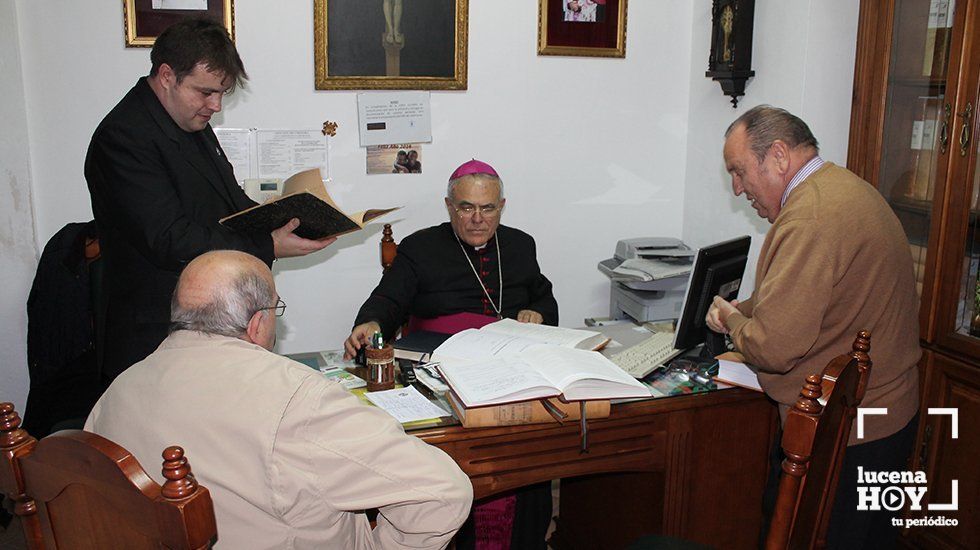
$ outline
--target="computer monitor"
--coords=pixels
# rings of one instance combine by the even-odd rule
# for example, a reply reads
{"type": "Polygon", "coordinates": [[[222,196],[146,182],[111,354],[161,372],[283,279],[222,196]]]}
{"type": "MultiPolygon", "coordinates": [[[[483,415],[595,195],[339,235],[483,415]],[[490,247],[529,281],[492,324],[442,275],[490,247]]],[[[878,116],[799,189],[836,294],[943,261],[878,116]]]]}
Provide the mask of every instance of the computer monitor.
{"type": "Polygon", "coordinates": [[[713,357],[725,351],[724,335],[713,332],[706,325],[705,318],[715,295],[720,296],[729,301],[737,297],[747,260],[751,241],[750,236],[745,236],[702,248],[698,251],[691,273],[674,339],[674,348],[680,350],[691,349],[704,342],[706,353],[713,357]]]}

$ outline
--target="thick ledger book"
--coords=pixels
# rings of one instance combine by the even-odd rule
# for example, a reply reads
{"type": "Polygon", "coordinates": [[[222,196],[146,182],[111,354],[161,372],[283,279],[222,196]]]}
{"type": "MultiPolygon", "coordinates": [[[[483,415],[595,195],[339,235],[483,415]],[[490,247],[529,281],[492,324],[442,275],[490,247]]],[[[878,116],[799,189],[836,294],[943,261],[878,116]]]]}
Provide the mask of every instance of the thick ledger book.
{"type": "Polygon", "coordinates": [[[432,352],[449,338],[449,334],[440,333],[422,330],[418,330],[413,332],[394,341],[393,344],[395,358],[418,362],[431,356],[432,352]]]}
{"type": "Polygon", "coordinates": [[[282,226],[294,218],[300,219],[300,225],[295,231],[296,235],[309,239],[318,239],[346,234],[363,228],[365,224],[398,208],[372,209],[347,215],[335,204],[324,186],[319,169],[312,169],[294,174],[283,183],[283,194],[278,198],[263,204],[255,206],[221,219],[219,223],[238,231],[256,231],[269,232],[282,226]]]}
{"type": "MultiPolygon", "coordinates": [[[[599,351],[611,340],[599,332],[528,323],[522,323],[512,319],[503,319],[476,329],[466,330],[456,334],[479,332],[480,336],[468,336],[465,345],[481,344],[481,351],[493,351],[497,354],[518,353],[526,346],[537,344],[548,344],[571,348],[599,351]],[[492,349],[485,348],[490,345],[492,349]]],[[[445,355],[460,356],[456,349],[458,347],[450,342],[456,335],[438,348],[445,355]]],[[[490,352],[483,355],[489,356],[490,352]]]]}
{"type": "MultiPolygon", "coordinates": [[[[556,418],[543,405],[540,400],[536,400],[474,408],[465,407],[456,395],[451,392],[446,396],[458,420],[467,428],[519,425],[557,422],[556,418]]],[[[567,403],[553,398],[548,400],[552,407],[566,415],[561,422],[575,422],[581,418],[580,402],[567,403]]],[[[607,400],[586,401],[586,419],[595,419],[609,417],[611,403],[607,400]]]]}
{"type": "Polygon", "coordinates": [[[721,382],[757,391],[763,391],[759,382],[755,367],[746,363],[744,357],[740,354],[736,352],[726,352],[716,357],[719,364],[719,373],[713,378],[721,382]]]}
{"type": "Polygon", "coordinates": [[[434,352],[433,360],[439,362],[439,369],[447,383],[466,407],[478,407],[560,396],[564,401],[597,400],[651,396],[648,389],[599,353],[562,345],[536,343],[534,340],[488,331],[484,328],[479,330],[467,330],[454,335],[434,352]]]}

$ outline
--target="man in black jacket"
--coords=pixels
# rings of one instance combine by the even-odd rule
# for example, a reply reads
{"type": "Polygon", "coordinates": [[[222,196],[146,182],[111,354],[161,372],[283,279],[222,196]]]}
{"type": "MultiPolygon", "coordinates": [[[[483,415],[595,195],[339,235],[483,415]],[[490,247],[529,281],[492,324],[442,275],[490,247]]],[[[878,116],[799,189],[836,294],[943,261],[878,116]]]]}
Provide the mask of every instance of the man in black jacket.
{"type": "Polygon", "coordinates": [[[85,174],[100,235],[105,268],[104,282],[107,302],[103,378],[106,383],[134,363],[148,356],[167,335],[171,297],[182,268],[198,255],[213,249],[236,249],[255,255],[269,265],[277,258],[303,255],[322,249],[335,239],[305,240],[292,233],[299,224],[297,219],[270,233],[239,233],[220,226],[218,220],[255,204],[243,193],[208,122],[213,114],[220,111],[223,96],[248,79],[241,60],[225,29],[215,21],[194,17],[171,26],[158,37],[151,53],[152,66],[149,76],[142,78],[96,128],[85,161],[85,174]]]}

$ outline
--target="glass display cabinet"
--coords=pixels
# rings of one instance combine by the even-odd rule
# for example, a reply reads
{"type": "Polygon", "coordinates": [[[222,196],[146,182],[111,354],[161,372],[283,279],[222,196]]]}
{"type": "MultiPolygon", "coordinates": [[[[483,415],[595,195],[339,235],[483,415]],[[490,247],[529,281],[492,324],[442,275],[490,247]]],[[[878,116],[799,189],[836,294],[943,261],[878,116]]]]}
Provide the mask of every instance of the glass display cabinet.
{"type": "Polygon", "coordinates": [[[903,529],[903,545],[912,548],[974,548],[980,528],[980,430],[980,335],[980,235],[977,228],[980,209],[980,182],[977,111],[980,91],[980,0],[861,0],[848,158],[848,167],[874,185],[893,208],[908,236],[920,299],[920,333],[924,353],[920,362],[921,400],[919,431],[911,469],[926,471],[929,485],[921,511],[905,511],[909,517],[934,517],[940,515],[957,520],[956,526],[932,526],[903,529]],[[956,408],[959,434],[953,439],[951,415],[929,414],[929,408],[956,408]],[[940,512],[928,510],[927,502],[950,503],[956,490],[959,509],[940,512]]]}

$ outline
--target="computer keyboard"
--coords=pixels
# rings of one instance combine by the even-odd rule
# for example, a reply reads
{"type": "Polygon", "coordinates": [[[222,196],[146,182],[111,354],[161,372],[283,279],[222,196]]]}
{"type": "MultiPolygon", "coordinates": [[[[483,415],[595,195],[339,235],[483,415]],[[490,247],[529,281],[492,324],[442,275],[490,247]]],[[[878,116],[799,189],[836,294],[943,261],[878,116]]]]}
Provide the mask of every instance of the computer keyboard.
{"type": "Polygon", "coordinates": [[[682,350],[675,350],[673,346],[674,333],[658,332],[652,334],[649,338],[623,351],[617,353],[609,357],[611,361],[635,378],[640,379],[652,372],[674,357],[680,354],[682,350]]]}

